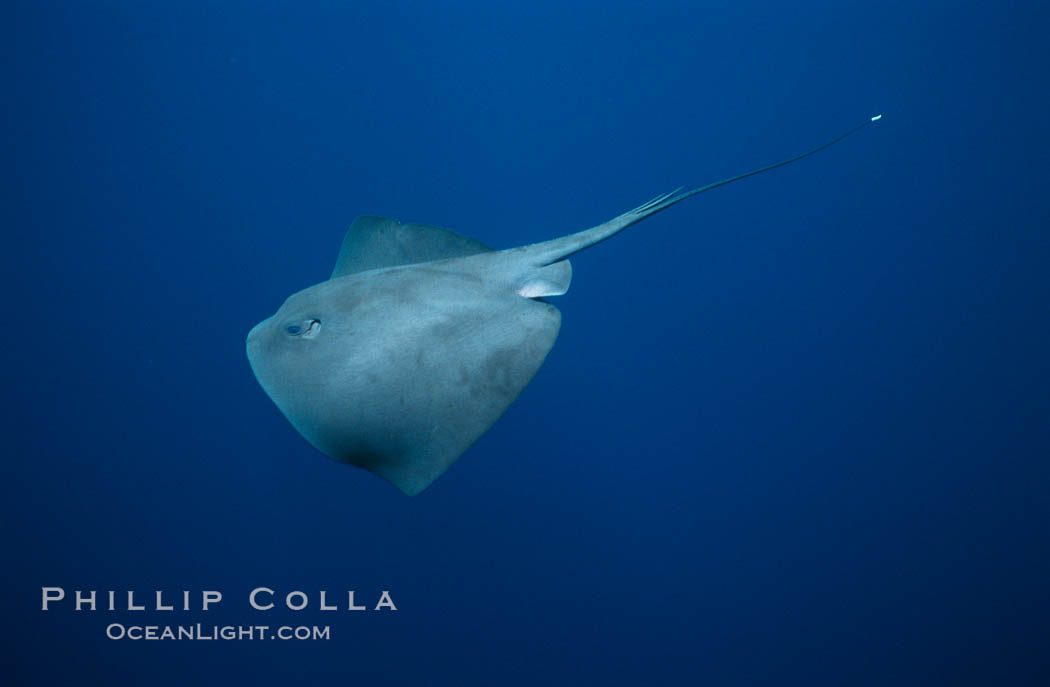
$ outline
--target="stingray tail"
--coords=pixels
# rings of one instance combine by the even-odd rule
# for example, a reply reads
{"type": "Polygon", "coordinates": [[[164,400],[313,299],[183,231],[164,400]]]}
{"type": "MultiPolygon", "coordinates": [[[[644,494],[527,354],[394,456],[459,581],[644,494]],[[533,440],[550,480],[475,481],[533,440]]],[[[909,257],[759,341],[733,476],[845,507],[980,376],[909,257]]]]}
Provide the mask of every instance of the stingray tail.
{"type": "Polygon", "coordinates": [[[563,260],[573,254],[610,238],[624,229],[644,219],[660,212],[688,198],[707,191],[796,162],[825,149],[835,144],[881,118],[882,115],[877,115],[830,140],[797,156],[754,170],[703,186],[687,190],[682,187],[671,192],[656,197],[640,206],[598,226],[573,234],[549,241],[529,246],[528,250],[537,254],[537,264],[544,266],[563,260]]]}

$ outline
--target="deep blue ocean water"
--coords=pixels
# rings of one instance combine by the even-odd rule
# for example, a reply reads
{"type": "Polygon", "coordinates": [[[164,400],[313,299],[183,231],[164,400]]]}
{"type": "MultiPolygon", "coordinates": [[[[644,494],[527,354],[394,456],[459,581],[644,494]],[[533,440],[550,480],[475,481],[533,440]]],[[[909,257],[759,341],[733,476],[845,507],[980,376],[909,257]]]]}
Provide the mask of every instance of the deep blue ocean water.
{"type": "Polygon", "coordinates": [[[819,685],[1050,684],[1050,232],[1047,11],[1041,3],[903,2],[774,3],[18,2],[8,9],[6,60],[5,340],[3,646],[8,684],[819,685]],[[881,112],[883,120],[814,158],[692,199],[574,258],[573,290],[557,299],[563,330],[544,367],[507,414],[430,489],[410,499],[373,475],[326,460],[299,437],[255,382],[243,351],[245,334],[293,292],[327,278],[346,227],[362,213],[446,226],[504,249],[590,227],[682,184],[703,184],[799,153],[881,112]],[[107,624],[330,625],[329,641],[112,641],[107,624]],[[139,593],[221,590],[225,599],[210,611],[73,611],[70,599],[42,612],[43,587],[139,593]],[[306,611],[252,611],[246,596],[256,586],[311,595],[306,611]],[[348,589],[371,605],[389,589],[398,612],[319,612],[318,590],[343,600],[348,589]]]}

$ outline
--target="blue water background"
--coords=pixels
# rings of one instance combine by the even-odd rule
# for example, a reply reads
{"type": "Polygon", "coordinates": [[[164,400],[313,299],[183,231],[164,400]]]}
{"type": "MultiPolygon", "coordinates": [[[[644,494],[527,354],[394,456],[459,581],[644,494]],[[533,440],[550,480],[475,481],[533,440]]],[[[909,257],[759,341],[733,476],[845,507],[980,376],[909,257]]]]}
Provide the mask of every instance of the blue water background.
{"type": "Polygon", "coordinates": [[[7,10],[4,321],[3,648],[12,684],[815,685],[1049,684],[1050,642],[1050,227],[1047,14],[1044,3],[890,2],[417,3],[403,2],[17,2],[7,10]],[[376,477],[326,460],[303,442],[256,384],[244,355],[244,335],[293,292],[326,278],[347,225],[362,213],[446,226],[503,249],[590,227],[680,184],[703,184],[801,152],[880,112],[884,120],[815,158],[693,199],[576,258],[573,289],[559,300],[563,330],[544,367],[507,414],[428,491],[409,499],[376,477]],[[113,642],[103,636],[112,621],[331,624],[330,642],[113,642]],[[225,601],[210,613],[40,612],[40,586],[73,589],[222,590],[225,601]],[[245,594],[258,585],[310,592],[314,605],[302,613],[249,611],[245,594]],[[317,612],[319,589],[371,599],[390,589],[398,612],[317,612]]]}

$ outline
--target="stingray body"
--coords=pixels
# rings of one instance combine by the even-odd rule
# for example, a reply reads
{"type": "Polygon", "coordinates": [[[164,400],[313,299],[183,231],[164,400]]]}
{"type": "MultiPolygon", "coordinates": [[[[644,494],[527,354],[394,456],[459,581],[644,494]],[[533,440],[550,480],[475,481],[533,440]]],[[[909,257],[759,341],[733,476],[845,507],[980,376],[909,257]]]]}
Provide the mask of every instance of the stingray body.
{"type": "Polygon", "coordinates": [[[542,243],[499,251],[449,230],[377,217],[359,217],[348,230],[330,279],[290,296],[276,313],[253,328],[247,339],[248,358],[259,383],[298,432],[319,451],[332,459],[372,471],[408,494],[417,494],[434,481],[501,416],[539,369],[557,337],[561,319],[559,311],[541,298],[565,294],[573,276],[568,257],[690,196],[804,158],[852,134],[869,121],[826,143],[794,158],[703,187],[666,194],[594,228],[542,243]]]}

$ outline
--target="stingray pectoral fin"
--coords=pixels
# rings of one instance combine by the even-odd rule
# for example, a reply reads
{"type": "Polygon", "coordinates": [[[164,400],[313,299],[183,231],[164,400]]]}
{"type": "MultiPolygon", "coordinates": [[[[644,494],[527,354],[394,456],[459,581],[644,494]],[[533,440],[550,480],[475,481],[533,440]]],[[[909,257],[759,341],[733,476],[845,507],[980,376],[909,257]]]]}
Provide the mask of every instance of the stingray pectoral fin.
{"type": "Polygon", "coordinates": [[[490,247],[481,242],[444,228],[420,224],[402,224],[396,219],[363,215],[355,220],[345,235],[335,267],[330,278],[334,279],[369,270],[468,256],[491,251],[490,247]]]}
{"type": "Polygon", "coordinates": [[[413,362],[399,367],[383,380],[393,393],[375,394],[371,399],[371,411],[383,420],[376,423],[378,451],[351,457],[350,462],[379,475],[410,496],[419,493],[446,471],[509,407],[535,375],[553,345],[560,327],[560,312],[549,304],[509,294],[506,299],[464,314],[465,320],[440,324],[424,335],[426,339],[444,339],[444,344],[419,349],[412,340],[403,343],[413,362]]]}
{"type": "MultiPolygon", "coordinates": [[[[332,280],[299,295],[296,301],[308,302],[311,310],[327,314],[320,336],[304,341],[266,323],[249,337],[249,357],[258,380],[283,413],[310,444],[332,459],[369,470],[408,494],[418,494],[449,468],[506,410],[535,375],[553,345],[560,327],[560,312],[548,303],[519,295],[516,290],[525,280],[512,283],[503,272],[468,269],[469,263],[429,263],[332,280]]],[[[571,268],[566,264],[539,273],[554,291],[567,286],[571,268]]]]}

